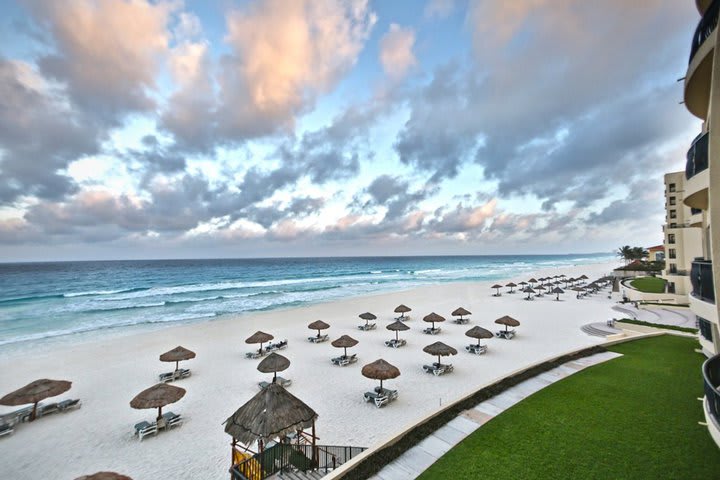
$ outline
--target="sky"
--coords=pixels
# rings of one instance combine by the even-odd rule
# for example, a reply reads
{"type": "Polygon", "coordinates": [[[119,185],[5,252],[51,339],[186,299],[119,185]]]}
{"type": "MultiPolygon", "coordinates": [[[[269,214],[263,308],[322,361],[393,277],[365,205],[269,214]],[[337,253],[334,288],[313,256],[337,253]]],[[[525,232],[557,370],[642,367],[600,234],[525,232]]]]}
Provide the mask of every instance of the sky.
{"type": "Polygon", "coordinates": [[[565,0],[468,1],[270,0],[232,1],[158,0],[0,1],[0,261],[370,255],[529,254],[613,251],[622,244],[649,246],[662,243],[664,173],[684,169],[686,151],[702,124],[680,104],[692,34],[700,17],[692,0],[603,1],[565,0]]]}

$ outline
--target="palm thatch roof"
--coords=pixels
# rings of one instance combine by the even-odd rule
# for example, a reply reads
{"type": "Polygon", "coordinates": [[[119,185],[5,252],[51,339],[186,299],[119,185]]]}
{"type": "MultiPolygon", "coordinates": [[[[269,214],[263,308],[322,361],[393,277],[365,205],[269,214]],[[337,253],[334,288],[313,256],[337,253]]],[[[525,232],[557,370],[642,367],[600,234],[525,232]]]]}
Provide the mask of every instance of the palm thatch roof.
{"type": "Polygon", "coordinates": [[[321,320],[316,320],[318,321],[313,322],[308,325],[308,328],[314,330],[322,330],[330,328],[330,325],[325,322],[321,320]]]}
{"type": "Polygon", "coordinates": [[[331,342],[331,345],[338,348],[347,348],[352,347],[358,344],[358,340],[355,339],[347,335],[344,335],[331,342]]]}
{"type": "Polygon", "coordinates": [[[286,370],[290,365],[290,361],[285,357],[274,352],[273,352],[260,362],[257,367],[257,370],[263,373],[273,373],[286,370]]]}
{"type": "Polygon", "coordinates": [[[534,289],[530,287],[526,287],[523,291],[525,293],[535,293],[535,291],[534,289]]]}
{"type": "Polygon", "coordinates": [[[586,280],[589,278],[584,274],[579,277],[577,278],[582,280],[586,280]]]}
{"type": "Polygon", "coordinates": [[[442,342],[438,341],[423,348],[423,351],[427,353],[432,355],[443,356],[455,355],[458,353],[456,349],[442,342]]]}
{"type": "Polygon", "coordinates": [[[258,343],[264,343],[274,339],[274,336],[267,333],[261,331],[257,331],[257,332],[246,339],[245,343],[251,344],[258,343]]]}
{"type": "Polygon", "coordinates": [[[132,478],[115,472],[102,471],[104,472],[98,472],[94,474],[90,475],[84,475],[75,479],[76,480],[132,480],[132,478]]]}
{"type": "Polygon", "coordinates": [[[467,331],[465,335],[472,338],[481,339],[488,339],[494,337],[493,333],[486,329],[479,326],[475,326],[467,331]]]}
{"type": "Polygon", "coordinates": [[[495,284],[489,288],[495,289],[502,288],[503,286],[498,284],[495,284]]]}
{"type": "Polygon", "coordinates": [[[532,278],[527,281],[530,283],[537,283],[538,281],[537,279],[533,278],[532,278]]]}
{"type": "Polygon", "coordinates": [[[32,382],[27,385],[8,394],[0,398],[0,404],[10,406],[24,405],[30,403],[36,403],[46,398],[55,396],[65,392],[71,388],[72,383],[69,381],[45,379],[40,379],[32,382]]]}
{"type": "Polygon", "coordinates": [[[405,331],[410,329],[410,327],[406,325],[406,324],[399,320],[397,320],[385,326],[387,329],[393,331],[405,331]]]}
{"type": "Polygon", "coordinates": [[[370,320],[375,320],[377,317],[373,314],[369,312],[366,312],[359,315],[360,318],[367,321],[370,320]]]}
{"type": "Polygon", "coordinates": [[[517,284],[516,284],[512,282],[508,282],[510,283],[506,284],[506,287],[517,287],[517,284]]]}
{"type": "MultiPolygon", "coordinates": [[[[462,307],[460,307],[453,311],[451,315],[454,316],[458,316],[471,315],[471,312],[462,307]]],[[[492,287],[495,288],[502,288],[499,286],[497,287],[492,287]]]]}
{"type": "Polygon", "coordinates": [[[411,308],[403,304],[402,304],[397,307],[394,310],[395,313],[406,313],[411,311],[411,308]]]}
{"type": "Polygon", "coordinates": [[[159,360],[165,362],[176,362],[176,369],[177,369],[179,361],[188,360],[196,357],[196,353],[192,351],[181,346],[178,346],[173,349],[160,355],[159,360]]]}
{"type": "Polygon", "coordinates": [[[445,321],[445,318],[440,315],[435,313],[436,312],[431,312],[430,314],[426,315],[423,319],[423,321],[430,323],[431,322],[441,322],[445,321]]]}
{"type": "Polygon", "coordinates": [[[185,395],[186,391],[185,389],[164,383],[159,383],[142,391],[131,400],[130,407],[137,409],[160,408],[178,401],[185,395]]]}
{"type": "Polygon", "coordinates": [[[494,323],[508,326],[512,327],[516,327],[520,325],[519,321],[507,315],[497,319],[494,323]]]}
{"type": "Polygon", "coordinates": [[[561,294],[565,293],[564,290],[559,287],[555,287],[551,292],[557,294],[561,294]]]}
{"type": "Polygon", "coordinates": [[[383,359],[379,359],[364,366],[361,371],[362,375],[369,379],[382,380],[392,379],[400,376],[400,372],[398,368],[383,359]]]}
{"type": "Polygon", "coordinates": [[[306,404],[276,383],[272,383],[268,387],[263,389],[241,407],[225,421],[225,431],[236,440],[246,445],[250,445],[258,440],[268,441],[279,437],[283,437],[292,432],[310,427],[318,416],[316,412],[306,404]]]}

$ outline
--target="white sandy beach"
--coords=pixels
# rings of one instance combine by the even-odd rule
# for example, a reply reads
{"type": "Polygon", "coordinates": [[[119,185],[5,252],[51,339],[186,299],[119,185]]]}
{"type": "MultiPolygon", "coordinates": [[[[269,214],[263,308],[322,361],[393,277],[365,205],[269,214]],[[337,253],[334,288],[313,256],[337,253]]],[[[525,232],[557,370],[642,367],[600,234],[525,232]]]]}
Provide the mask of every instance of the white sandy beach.
{"type": "MultiPolygon", "coordinates": [[[[521,293],[491,297],[490,282],[472,283],[449,283],[397,292],[354,298],[289,310],[267,312],[96,341],[46,346],[30,355],[15,353],[0,355],[0,396],[39,378],[72,380],[72,390],[54,399],[81,398],[83,405],[79,410],[49,416],[32,423],[18,425],[14,434],[0,439],[0,470],[3,478],[22,480],[34,478],[67,479],[102,470],[113,470],[131,476],[134,480],[228,478],[231,438],[224,432],[223,421],[258,391],[257,382],[272,377],[255,370],[259,360],[246,360],[243,354],[253,348],[243,340],[259,329],[289,341],[289,347],[279,353],[291,359],[291,367],[280,375],[294,381],[288,390],[318,412],[317,431],[323,445],[373,446],[453,400],[519,368],[576,349],[602,342],[581,332],[581,325],[618,316],[610,307],[620,298],[609,299],[602,293],[578,301],[570,290],[557,303],[551,295],[525,302],[521,293]],[[180,365],[192,369],[192,377],[173,383],[188,390],[184,398],[165,409],[184,415],[184,426],[139,441],[132,433],[134,423],[155,418],[156,410],[133,410],[128,403],[140,391],[156,383],[158,373],[171,370],[173,365],[158,361],[158,355],[180,344],[198,353],[196,358],[180,365]],[[401,392],[398,400],[381,409],[363,401],[363,394],[378,383],[360,375],[362,366],[381,357],[400,368],[401,376],[385,385],[401,392]],[[463,346],[476,341],[463,335],[474,324],[496,331],[495,318],[508,314],[522,322],[513,341],[488,339],[489,352],[481,357],[466,353],[463,346]],[[349,353],[357,353],[359,362],[343,368],[331,365],[330,358],[343,352],[327,343],[309,344],[307,324],[319,318],[328,323],[331,340],[345,333],[360,341],[349,353]],[[437,377],[424,373],[421,366],[434,360],[421,349],[434,341],[446,342],[460,352],[449,360],[455,367],[453,374],[437,377]],[[384,328],[395,315],[392,310],[401,302],[411,307],[410,331],[399,333],[409,344],[399,349],[387,348],[383,343],[395,335],[384,328]],[[420,319],[433,310],[447,318],[439,335],[429,336],[421,332],[428,325],[420,319]],[[358,314],[367,311],[377,314],[378,329],[366,332],[357,330],[358,314]],[[469,325],[455,325],[449,313],[461,305],[473,313],[469,325]]],[[[573,277],[583,273],[593,279],[611,272],[615,262],[567,268],[546,269],[498,283],[564,273],[573,277]]],[[[14,409],[1,407],[0,414],[14,409]]]]}

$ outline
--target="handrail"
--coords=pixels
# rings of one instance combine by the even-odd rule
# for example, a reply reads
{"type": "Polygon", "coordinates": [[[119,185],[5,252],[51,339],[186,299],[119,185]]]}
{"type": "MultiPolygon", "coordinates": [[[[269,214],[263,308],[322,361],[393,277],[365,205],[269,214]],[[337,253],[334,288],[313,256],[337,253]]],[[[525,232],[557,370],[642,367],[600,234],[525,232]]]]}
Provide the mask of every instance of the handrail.
{"type": "Polygon", "coordinates": [[[695,140],[688,151],[686,157],[686,166],[685,175],[686,179],[689,179],[708,168],[708,146],[709,138],[708,131],[695,140]]]}
{"type": "Polygon", "coordinates": [[[720,11],[720,0],[714,0],[708,9],[706,10],[697,26],[693,36],[689,61],[691,63],[700,46],[712,33],[716,27],[718,22],[718,14],[720,11]]]}
{"type": "Polygon", "coordinates": [[[704,382],[704,388],[709,412],[716,425],[720,424],[720,393],[717,389],[720,385],[720,355],[717,355],[703,362],[702,370],[704,382]]]}

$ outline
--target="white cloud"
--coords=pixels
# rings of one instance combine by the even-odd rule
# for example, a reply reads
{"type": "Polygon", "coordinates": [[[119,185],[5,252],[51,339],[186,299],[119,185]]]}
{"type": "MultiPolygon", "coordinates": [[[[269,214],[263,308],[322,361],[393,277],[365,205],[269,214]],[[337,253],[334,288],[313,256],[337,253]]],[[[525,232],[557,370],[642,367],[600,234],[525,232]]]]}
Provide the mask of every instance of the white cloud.
{"type": "Polygon", "coordinates": [[[415,31],[411,28],[403,28],[397,24],[393,23],[386,34],[382,38],[380,42],[380,58],[383,68],[387,75],[394,79],[402,78],[407,72],[411,68],[417,64],[417,60],[413,52],[413,48],[415,41],[415,31]]]}

